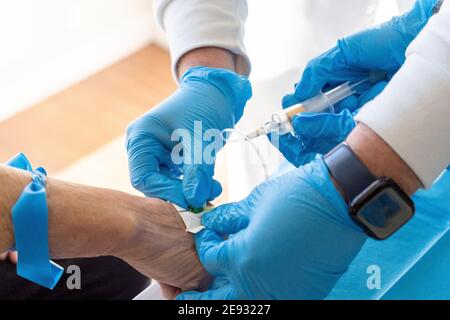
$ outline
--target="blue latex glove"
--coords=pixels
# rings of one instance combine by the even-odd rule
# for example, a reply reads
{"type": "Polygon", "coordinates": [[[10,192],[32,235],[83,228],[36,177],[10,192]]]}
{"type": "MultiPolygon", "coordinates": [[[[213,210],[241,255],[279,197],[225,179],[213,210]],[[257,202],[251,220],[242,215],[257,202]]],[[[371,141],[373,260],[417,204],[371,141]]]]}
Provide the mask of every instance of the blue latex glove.
{"type": "Polygon", "coordinates": [[[208,292],[188,292],[178,295],[177,299],[321,299],[325,297],[356,255],[366,238],[365,234],[353,223],[347,212],[347,206],[330,179],[327,169],[322,159],[318,157],[315,161],[265,182],[254,189],[248,197],[240,202],[223,205],[203,216],[203,224],[208,228],[196,235],[195,239],[200,260],[208,272],[217,278],[208,292]],[[227,240],[223,240],[225,235],[230,235],[227,240]]]}
{"type": "Polygon", "coordinates": [[[338,144],[343,141],[356,125],[352,114],[348,109],[344,109],[341,113],[337,114],[327,113],[309,113],[294,117],[292,124],[294,130],[294,134],[290,133],[280,136],[275,133],[268,135],[269,139],[280,151],[288,161],[296,167],[308,163],[314,159],[317,154],[326,154],[338,144]]]}
{"type": "MultiPolygon", "coordinates": [[[[434,0],[418,0],[410,11],[401,16],[395,17],[389,21],[373,28],[365,30],[338,41],[337,46],[326,52],[308,63],[299,83],[295,87],[295,92],[284,97],[282,103],[284,109],[316,95],[321,91],[325,91],[347,81],[355,82],[367,78],[371,71],[385,71],[388,81],[404,63],[406,48],[422,29],[430,18],[438,1],[434,0]]],[[[279,144],[280,150],[290,162],[296,166],[306,163],[312,159],[316,153],[326,153],[345,138],[351,130],[353,125],[348,113],[340,113],[336,115],[320,115],[302,114],[294,118],[293,122],[294,130],[294,135],[285,135],[280,137],[279,144]]],[[[381,81],[360,94],[354,95],[335,105],[336,113],[346,109],[354,112],[381,92],[386,85],[387,81],[381,81]]]]}
{"type": "MultiPolygon", "coordinates": [[[[194,67],[187,71],[181,79],[178,90],[167,99],[132,123],[127,130],[126,146],[128,154],[130,176],[133,186],[147,196],[156,197],[171,201],[185,208],[189,206],[196,208],[202,207],[206,201],[211,200],[219,195],[222,190],[219,182],[213,179],[214,171],[214,162],[205,162],[202,156],[206,146],[211,143],[204,134],[210,129],[216,129],[221,130],[233,127],[242,115],[245,104],[251,96],[251,85],[247,78],[227,70],[202,67],[194,67]],[[178,129],[185,129],[190,139],[186,140],[182,139],[183,152],[180,163],[173,162],[172,150],[180,141],[171,141],[171,134],[178,129]],[[201,126],[199,130],[195,130],[195,122],[199,125],[201,120],[201,126]]],[[[214,144],[220,146],[221,142],[214,144]]],[[[216,158],[214,153],[211,158],[216,158]]]]}

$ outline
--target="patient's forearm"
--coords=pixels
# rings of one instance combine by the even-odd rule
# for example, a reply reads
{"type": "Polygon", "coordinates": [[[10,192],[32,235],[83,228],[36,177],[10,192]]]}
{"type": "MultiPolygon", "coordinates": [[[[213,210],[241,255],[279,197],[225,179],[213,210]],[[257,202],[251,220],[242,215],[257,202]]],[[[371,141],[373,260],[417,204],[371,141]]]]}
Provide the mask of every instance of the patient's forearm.
{"type": "MultiPolygon", "coordinates": [[[[182,222],[173,206],[161,200],[143,198],[116,191],[73,184],[48,178],[46,187],[49,213],[49,245],[52,258],[87,257],[106,255],[112,255],[122,258],[144,274],[155,279],[183,289],[196,288],[205,277],[205,273],[197,258],[192,237],[185,232],[182,222]]],[[[7,250],[15,243],[11,219],[11,210],[24,188],[31,180],[31,175],[27,172],[0,165],[0,252],[7,250]]]]}
{"type": "MultiPolygon", "coordinates": [[[[88,256],[95,256],[107,254],[112,254],[115,246],[129,237],[133,229],[133,219],[131,213],[139,200],[131,196],[119,192],[76,185],[59,181],[49,178],[46,187],[49,212],[49,242],[52,258],[88,256]]],[[[11,220],[11,210],[24,188],[31,180],[31,175],[27,172],[3,166],[0,169],[0,200],[2,209],[1,213],[4,223],[6,237],[1,236],[2,241],[0,252],[13,245],[13,236],[11,220]]]]}

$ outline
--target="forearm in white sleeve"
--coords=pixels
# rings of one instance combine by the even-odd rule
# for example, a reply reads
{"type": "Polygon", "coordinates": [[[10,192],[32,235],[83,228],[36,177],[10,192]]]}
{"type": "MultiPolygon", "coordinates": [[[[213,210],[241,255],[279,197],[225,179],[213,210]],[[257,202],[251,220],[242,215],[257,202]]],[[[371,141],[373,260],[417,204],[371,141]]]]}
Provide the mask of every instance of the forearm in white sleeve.
{"type": "Polygon", "coordinates": [[[238,68],[248,75],[250,72],[250,62],[245,50],[244,43],[244,26],[248,11],[246,0],[154,0],[154,9],[158,23],[167,32],[172,62],[172,68],[174,75],[178,78],[176,72],[178,61],[184,54],[194,49],[204,47],[217,47],[226,49],[236,54],[238,68]]]}
{"type": "Polygon", "coordinates": [[[430,187],[433,182],[450,163],[450,0],[446,0],[442,6],[440,12],[434,15],[422,31],[407,49],[405,62],[381,94],[362,108],[356,119],[374,130],[405,162],[415,173],[425,188],[430,187]]]}

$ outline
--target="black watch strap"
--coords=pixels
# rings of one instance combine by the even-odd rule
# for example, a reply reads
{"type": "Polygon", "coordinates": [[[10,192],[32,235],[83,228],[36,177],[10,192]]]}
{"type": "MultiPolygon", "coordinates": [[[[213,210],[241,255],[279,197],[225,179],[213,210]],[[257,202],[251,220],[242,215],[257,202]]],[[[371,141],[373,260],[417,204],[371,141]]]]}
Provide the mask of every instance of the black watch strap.
{"type": "Polygon", "coordinates": [[[329,171],[344,192],[347,203],[349,204],[370,185],[377,179],[367,168],[353,152],[346,143],[342,143],[337,146],[334,149],[324,156],[325,163],[329,171]]]}

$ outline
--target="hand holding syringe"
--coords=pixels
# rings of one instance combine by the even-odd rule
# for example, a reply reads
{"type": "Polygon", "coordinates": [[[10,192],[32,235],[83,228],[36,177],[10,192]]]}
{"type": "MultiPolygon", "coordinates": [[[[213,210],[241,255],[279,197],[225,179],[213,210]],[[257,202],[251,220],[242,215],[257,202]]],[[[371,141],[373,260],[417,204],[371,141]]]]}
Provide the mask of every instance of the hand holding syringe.
{"type": "Polygon", "coordinates": [[[324,112],[327,110],[333,110],[333,105],[356,93],[360,93],[375,83],[383,79],[386,75],[382,72],[372,72],[368,78],[355,83],[347,82],[335,88],[323,93],[322,92],[315,96],[309,99],[273,114],[270,121],[246,135],[247,140],[276,131],[281,135],[291,132],[293,130],[292,125],[292,120],[294,116],[304,112],[324,112]]]}

